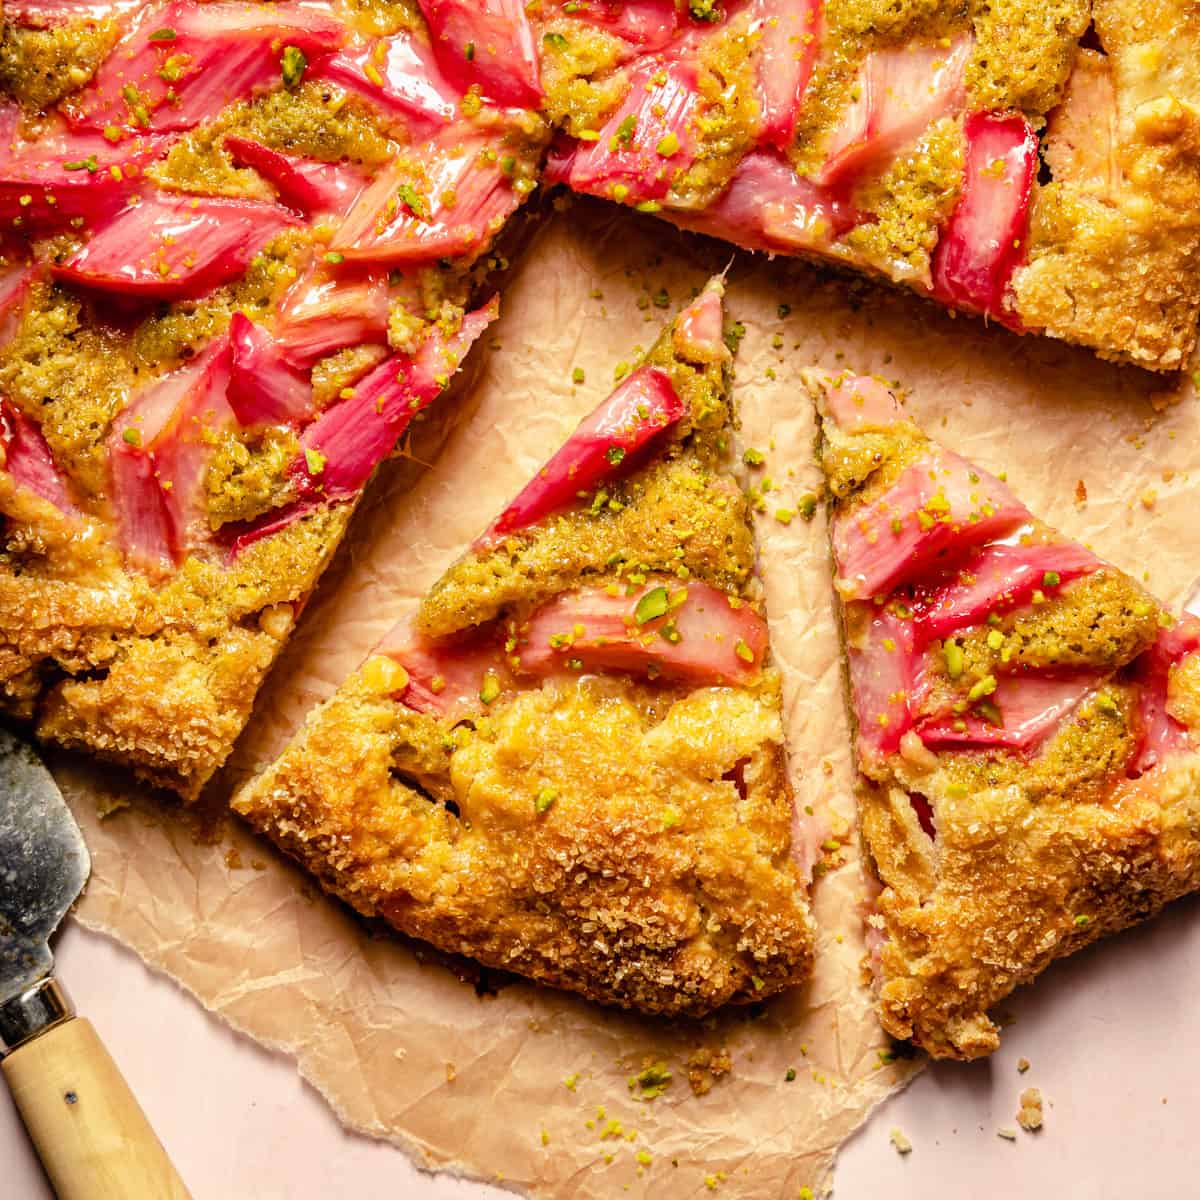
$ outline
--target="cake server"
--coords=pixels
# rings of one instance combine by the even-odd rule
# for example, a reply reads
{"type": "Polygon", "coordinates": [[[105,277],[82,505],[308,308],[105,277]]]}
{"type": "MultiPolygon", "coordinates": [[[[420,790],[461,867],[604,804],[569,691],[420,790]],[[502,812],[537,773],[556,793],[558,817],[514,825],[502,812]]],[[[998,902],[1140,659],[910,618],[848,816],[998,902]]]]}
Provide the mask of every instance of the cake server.
{"type": "Polygon", "coordinates": [[[88,1020],[76,1017],[67,995],[53,977],[53,958],[47,941],[89,878],[90,858],[81,833],[49,771],[28,746],[0,728],[0,1056],[0,1064],[18,1108],[60,1200],[188,1200],[189,1195],[128,1086],[88,1020]]]}

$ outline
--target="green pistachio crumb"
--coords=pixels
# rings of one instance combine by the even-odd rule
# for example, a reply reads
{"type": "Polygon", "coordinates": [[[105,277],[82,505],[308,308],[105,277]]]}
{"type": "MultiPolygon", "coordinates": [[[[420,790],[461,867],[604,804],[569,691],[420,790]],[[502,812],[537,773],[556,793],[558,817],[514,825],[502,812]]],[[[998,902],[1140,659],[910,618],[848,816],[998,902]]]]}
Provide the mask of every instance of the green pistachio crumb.
{"type": "Polygon", "coordinates": [[[577,366],[572,370],[572,382],[577,385],[580,385],[584,383],[586,378],[584,369],[577,366]]]}
{"type": "Polygon", "coordinates": [[[479,695],[481,702],[486,705],[492,704],[499,696],[502,690],[499,678],[493,670],[486,673],[479,695]]]}
{"type": "Polygon", "coordinates": [[[282,79],[286,88],[291,89],[296,87],[302,80],[308,65],[306,56],[297,46],[289,45],[284,47],[280,62],[282,79]]]}
{"type": "Polygon", "coordinates": [[[539,814],[543,814],[549,810],[555,803],[558,797],[558,792],[552,788],[547,787],[541,789],[537,794],[535,798],[535,811],[539,814]]]}
{"type": "Polygon", "coordinates": [[[950,640],[944,644],[943,654],[948,675],[952,680],[961,677],[964,667],[964,656],[962,648],[956,641],[950,640]]]}
{"type": "Polygon", "coordinates": [[[311,447],[305,449],[304,454],[306,467],[310,475],[314,476],[318,476],[323,473],[326,463],[326,456],[319,451],[311,447]]]}
{"type": "Polygon", "coordinates": [[[635,611],[635,619],[640,626],[666,614],[670,606],[669,594],[664,586],[658,586],[645,593],[638,602],[635,611]]]}
{"type": "Polygon", "coordinates": [[[797,1073],[794,1067],[790,1067],[786,1069],[785,1078],[785,1082],[791,1082],[797,1078],[797,1073]]]}

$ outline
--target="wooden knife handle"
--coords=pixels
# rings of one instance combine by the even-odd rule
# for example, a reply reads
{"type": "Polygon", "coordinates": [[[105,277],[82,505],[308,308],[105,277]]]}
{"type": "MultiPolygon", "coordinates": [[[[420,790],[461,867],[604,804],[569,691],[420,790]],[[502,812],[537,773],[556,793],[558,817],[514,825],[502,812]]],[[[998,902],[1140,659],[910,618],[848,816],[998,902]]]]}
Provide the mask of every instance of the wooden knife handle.
{"type": "Polygon", "coordinates": [[[79,1017],[58,1025],[16,1049],[0,1063],[18,1107],[59,1200],[190,1200],[189,1194],[133,1094],[90,1022],[79,1017]]]}

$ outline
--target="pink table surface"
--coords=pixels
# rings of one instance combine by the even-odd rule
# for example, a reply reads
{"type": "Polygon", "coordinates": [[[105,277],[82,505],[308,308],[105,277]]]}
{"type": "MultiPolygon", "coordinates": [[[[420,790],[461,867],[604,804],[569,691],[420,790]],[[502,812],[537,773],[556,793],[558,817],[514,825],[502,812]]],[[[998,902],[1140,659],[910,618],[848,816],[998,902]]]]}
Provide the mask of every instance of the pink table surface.
{"type": "MultiPolygon", "coordinates": [[[[1200,904],[1184,901],[1159,920],[1059,966],[1008,1007],[1016,1019],[994,1059],[973,1065],[943,1064],[926,1071],[907,1091],[883,1105],[845,1149],[835,1176],[835,1195],[846,1198],[1086,1200],[1182,1200],[1200,1193],[1197,1173],[1200,1082],[1193,1051],[1200,1039],[1200,904]],[[997,1127],[1014,1127],[1018,1093],[1029,1084],[1041,1087],[1047,1103],[1044,1131],[1011,1143],[997,1138],[997,1127]],[[915,1147],[903,1158],[888,1143],[891,1128],[902,1128],[915,1147]],[[1015,1069],[1020,1056],[1033,1064],[1024,1076],[1015,1069]]],[[[60,973],[80,1008],[100,1028],[197,1200],[478,1200],[512,1193],[416,1170],[399,1150],[345,1133],[319,1096],[298,1077],[291,1063],[236,1035],[174,986],[108,940],[69,924],[56,946],[60,973]]],[[[50,1200],[51,1193],[7,1095],[0,1102],[0,1199],[50,1200]]],[[[758,1197],[751,1183],[725,1183],[715,1198],[758,1197]]]]}

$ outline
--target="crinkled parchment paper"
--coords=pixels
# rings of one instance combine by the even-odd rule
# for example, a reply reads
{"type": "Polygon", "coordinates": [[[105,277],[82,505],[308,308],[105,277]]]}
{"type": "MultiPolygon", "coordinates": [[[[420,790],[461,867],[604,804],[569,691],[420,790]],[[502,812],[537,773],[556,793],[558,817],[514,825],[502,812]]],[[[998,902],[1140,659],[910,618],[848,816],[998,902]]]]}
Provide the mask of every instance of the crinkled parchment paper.
{"type": "Polygon", "coordinates": [[[59,767],[93,853],[94,874],[78,918],[126,943],[240,1031],[291,1056],[349,1127],[412,1149],[427,1166],[448,1166],[545,1197],[689,1195],[788,1196],[827,1184],[836,1149],[882,1097],[911,1076],[918,1063],[890,1060],[860,978],[862,877],[854,857],[850,771],[823,518],[782,520],[818,482],[811,459],[813,424],[798,372],[813,363],[876,370],[909,386],[914,413],[955,448],[1001,471],[1034,508],[1177,601],[1191,582],[1200,449],[1200,406],[1170,383],[1100,363],[1085,353],[953,319],[908,297],[830,278],[802,266],[737,257],[729,273],[728,310],[746,326],[736,372],[745,444],[763,450],[766,464],[750,473],[765,502],[759,528],[775,654],[785,673],[791,764],[800,804],[812,804],[849,843],[814,889],[820,932],[818,971],[805,990],[694,1026],[640,1020],[518,982],[483,996],[429,954],[362,924],[219,811],[231,787],[277,753],[309,708],[330,692],[612,385],[614,365],[650,343],[669,312],[730,259],[727,249],[683,237],[664,225],[583,201],[541,231],[506,290],[503,316],[442,449],[430,428],[416,437],[411,454],[434,458],[422,475],[401,464],[373,488],[345,546],[261,698],[255,718],[209,804],[219,815],[208,830],[114,778],[71,763],[59,767]],[[728,1053],[732,1070],[699,1097],[689,1088],[687,1059],[728,1053]],[[666,1062],[673,1081],[654,1101],[636,1099],[626,1081],[648,1061],[666,1062]]]}

